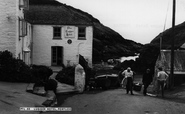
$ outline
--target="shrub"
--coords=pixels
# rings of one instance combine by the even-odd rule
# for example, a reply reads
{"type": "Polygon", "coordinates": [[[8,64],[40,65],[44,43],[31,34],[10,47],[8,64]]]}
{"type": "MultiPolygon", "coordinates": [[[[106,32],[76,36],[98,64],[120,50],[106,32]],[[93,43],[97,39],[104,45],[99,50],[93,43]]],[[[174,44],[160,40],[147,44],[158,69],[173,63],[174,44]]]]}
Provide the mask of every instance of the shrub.
{"type": "Polygon", "coordinates": [[[42,65],[31,65],[31,73],[34,78],[37,79],[36,82],[36,86],[43,86],[44,83],[53,73],[52,69],[46,66],[42,65]]]}
{"type": "Polygon", "coordinates": [[[71,66],[67,67],[63,69],[60,71],[59,72],[56,76],[56,78],[59,82],[64,83],[71,85],[74,85],[75,69],[75,67],[74,66],[71,66]]]}
{"type": "Polygon", "coordinates": [[[50,77],[53,73],[52,69],[49,68],[49,67],[41,65],[32,65],[31,67],[25,64],[22,60],[14,58],[11,52],[7,51],[1,52],[0,53],[0,79],[1,81],[16,82],[30,82],[38,84],[38,85],[41,84],[42,81],[44,81],[50,77]]]}
{"type": "Polygon", "coordinates": [[[17,59],[13,57],[12,53],[6,50],[7,51],[1,52],[0,53],[0,79],[1,81],[18,82],[33,82],[35,80],[34,77],[32,77],[30,69],[31,68],[27,65],[21,60],[17,59]]]}

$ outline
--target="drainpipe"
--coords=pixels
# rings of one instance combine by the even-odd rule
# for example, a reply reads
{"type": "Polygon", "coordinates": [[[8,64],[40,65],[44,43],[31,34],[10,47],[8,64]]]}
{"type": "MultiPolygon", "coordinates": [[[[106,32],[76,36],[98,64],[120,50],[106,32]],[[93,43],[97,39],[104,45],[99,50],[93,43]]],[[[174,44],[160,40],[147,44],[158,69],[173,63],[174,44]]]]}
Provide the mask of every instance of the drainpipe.
{"type": "Polygon", "coordinates": [[[22,58],[23,62],[25,62],[24,57],[24,37],[26,36],[22,37],[24,36],[21,37],[22,43],[22,58]]]}
{"type": "Polygon", "coordinates": [[[31,26],[31,37],[30,35],[31,39],[31,48],[30,46],[31,50],[31,55],[30,56],[31,60],[30,61],[32,66],[33,62],[33,25],[29,25],[31,26]]]}

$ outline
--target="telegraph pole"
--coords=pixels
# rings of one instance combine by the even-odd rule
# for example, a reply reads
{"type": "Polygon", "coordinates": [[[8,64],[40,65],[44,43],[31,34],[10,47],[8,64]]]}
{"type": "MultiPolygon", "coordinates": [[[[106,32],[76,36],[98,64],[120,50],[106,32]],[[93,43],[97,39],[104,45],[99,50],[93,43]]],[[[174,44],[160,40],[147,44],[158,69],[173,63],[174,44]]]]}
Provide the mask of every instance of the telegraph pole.
{"type": "Polygon", "coordinates": [[[170,88],[171,90],[174,86],[174,43],[175,39],[174,41],[175,33],[175,28],[174,30],[175,25],[175,18],[176,4],[176,0],[173,0],[173,4],[172,15],[172,35],[171,50],[171,66],[170,75],[171,73],[170,80],[170,88]]]}

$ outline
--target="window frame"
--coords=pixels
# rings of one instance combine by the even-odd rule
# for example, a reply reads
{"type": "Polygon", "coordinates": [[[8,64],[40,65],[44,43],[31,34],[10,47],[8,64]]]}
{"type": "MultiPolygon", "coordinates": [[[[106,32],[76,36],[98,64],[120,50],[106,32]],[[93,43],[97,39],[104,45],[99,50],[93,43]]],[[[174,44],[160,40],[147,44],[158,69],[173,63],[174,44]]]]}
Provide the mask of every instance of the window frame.
{"type": "Polygon", "coordinates": [[[19,41],[21,36],[22,37],[23,37],[27,35],[27,22],[23,19],[20,18],[18,19],[19,23],[18,21],[19,25],[19,41]]]}
{"type": "Polygon", "coordinates": [[[19,25],[19,33],[18,31],[19,35],[19,39],[20,41],[20,37],[24,37],[23,34],[23,23],[22,19],[19,18],[19,23],[18,21],[19,25]]]}
{"type": "Polygon", "coordinates": [[[54,26],[53,29],[53,39],[56,40],[61,40],[62,38],[62,27],[54,26]],[[59,31],[55,31],[55,28],[60,28],[60,33],[59,31]],[[59,36],[55,36],[55,34],[59,34],[61,35],[59,36]],[[56,33],[56,32],[57,32],[58,33],[56,33]]]}
{"type": "Polygon", "coordinates": [[[78,40],[86,40],[86,27],[82,26],[80,27],[78,27],[78,40]],[[80,29],[83,29],[83,32],[80,31],[80,29]],[[80,36],[81,35],[83,36],[80,36]]]}
{"type": "Polygon", "coordinates": [[[23,21],[23,36],[26,36],[27,34],[27,23],[24,19],[23,21]]]}

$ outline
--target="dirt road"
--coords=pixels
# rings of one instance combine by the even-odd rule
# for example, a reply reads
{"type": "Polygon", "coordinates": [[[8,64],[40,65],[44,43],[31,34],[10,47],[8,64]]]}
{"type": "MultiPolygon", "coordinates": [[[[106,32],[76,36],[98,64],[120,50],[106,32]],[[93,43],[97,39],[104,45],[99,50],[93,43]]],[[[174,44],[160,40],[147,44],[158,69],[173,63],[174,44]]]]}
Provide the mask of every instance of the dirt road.
{"type": "Polygon", "coordinates": [[[48,114],[56,114],[60,113],[67,114],[185,114],[185,103],[181,100],[175,100],[172,98],[167,96],[163,99],[160,97],[143,96],[142,94],[138,92],[134,92],[135,95],[126,94],[126,93],[125,89],[111,89],[113,90],[101,91],[99,90],[87,92],[83,94],[78,94],[67,99],[65,101],[61,106],[62,107],[71,107],[73,111],[67,112],[45,112],[48,114]]]}

